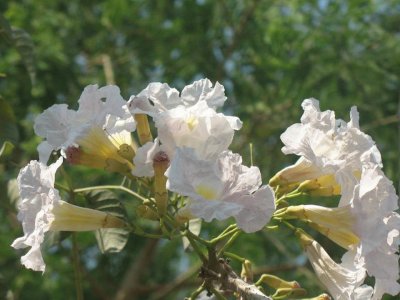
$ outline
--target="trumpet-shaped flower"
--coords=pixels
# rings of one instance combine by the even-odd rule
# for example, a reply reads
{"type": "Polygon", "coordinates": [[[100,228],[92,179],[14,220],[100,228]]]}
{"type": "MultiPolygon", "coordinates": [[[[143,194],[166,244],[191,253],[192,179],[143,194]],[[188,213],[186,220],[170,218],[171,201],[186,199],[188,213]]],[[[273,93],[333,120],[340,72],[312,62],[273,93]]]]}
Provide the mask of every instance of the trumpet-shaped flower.
{"type": "Polygon", "coordinates": [[[226,99],[223,86],[218,83],[212,88],[211,82],[207,79],[203,79],[195,82],[191,85],[185,87],[180,96],[177,90],[170,88],[167,84],[154,83],[150,84],[145,90],[130,99],[129,104],[131,111],[134,115],[139,114],[147,114],[153,117],[156,126],[158,130],[158,137],[161,143],[166,147],[166,151],[172,156],[177,147],[188,147],[196,149],[197,153],[205,158],[213,157],[218,154],[227,149],[232,141],[235,130],[239,130],[242,125],[241,121],[236,117],[226,116],[221,113],[216,113],[215,109],[223,105],[226,99]]]}
{"type": "Polygon", "coordinates": [[[398,199],[392,184],[385,176],[379,166],[372,164],[367,164],[362,171],[360,182],[354,188],[353,196],[348,205],[335,208],[329,208],[313,205],[303,205],[284,208],[279,214],[286,218],[297,218],[309,221],[310,225],[349,251],[352,255],[354,266],[361,267],[367,271],[368,275],[375,278],[375,286],[372,299],[380,299],[384,293],[396,295],[400,292],[399,277],[399,267],[398,263],[399,257],[397,253],[399,245],[400,217],[395,211],[398,207],[397,203],[398,199]]]}
{"type": "Polygon", "coordinates": [[[217,113],[212,109],[208,107],[204,100],[188,108],[182,106],[172,109],[161,114],[155,119],[155,124],[158,129],[158,136],[160,140],[166,148],[168,153],[173,153],[177,147],[189,147],[195,149],[199,156],[206,159],[213,158],[220,154],[222,151],[227,150],[233,139],[234,131],[241,129],[241,123],[239,119],[235,117],[228,117],[220,113],[217,113]]]}
{"type": "MultiPolygon", "coordinates": [[[[104,137],[110,140],[109,143],[113,144],[122,139],[124,143],[133,148],[130,132],[134,131],[136,124],[128,109],[126,101],[121,96],[118,86],[107,86],[100,88],[96,85],[89,85],[84,90],[79,100],[79,109],[76,111],[68,109],[67,105],[63,104],[53,105],[36,118],[34,127],[35,133],[45,139],[38,147],[40,161],[46,164],[52,151],[61,149],[63,154],[70,147],[78,148],[84,140],[87,144],[91,144],[90,140],[91,136],[88,137],[95,127],[97,133],[101,132],[104,137]]],[[[117,152],[122,144],[117,144],[115,152],[117,152]]],[[[96,144],[95,148],[100,146],[96,144]]],[[[90,155],[94,153],[87,153],[90,155]]]]}
{"type": "Polygon", "coordinates": [[[17,180],[20,192],[20,200],[18,204],[18,218],[22,223],[24,236],[18,238],[12,243],[12,247],[17,249],[21,248],[32,247],[21,259],[21,263],[26,267],[38,271],[44,272],[45,266],[41,252],[40,247],[44,239],[44,236],[47,231],[89,231],[101,228],[125,227],[125,222],[118,218],[104,212],[72,205],[66,202],[61,200],[58,190],[54,188],[55,172],[62,163],[62,158],[59,158],[56,162],[48,166],[36,161],[32,161],[25,167],[20,172],[17,180]]]}
{"type": "Polygon", "coordinates": [[[193,149],[187,148],[178,148],[170,167],[165,174],[168,178],[167,186],[169,190],[179,193],[190,198],[189,208],[192,214],[209,222],[213,219],[223,220],[233,216],[236,219],[238,226],[246,232],[253,232],[261,229],[266,225],[275,209],[273,190],[268,186],[261,186],[261,174],[257,167],[248,167],[241,165],[242,161],[240,156],[229,151],[224,151],[218,156],[216,160],[201,160],[193,149]]]}
{"type": "Polygon", "coordinates": [[[313,223],[316,228],[350,251],[345,256],[352,257],[354,266],[365,269],[369,276],[375,277],[375,286],[372,299],[380,299],[384,293],[395,295],[400,292],[400,286],[397,281],[399,277],[398,255],[399,231],[399,215],[394,211],[398,209],[398,199],[392,184],[386,177],[381,169],[382,165],[380,154],[371,137],[360,131],[358,123],[358,113],[353,106],[350,116],[352,120],[348,123],[335,119],[334,113],[330,111],[320,112],[317,100],[308,99],[303,102],[304,113],[301,119],[301,123],[290,126],[281,137],[285,145],[282,150],[286,154],[292,153],[301,156],[297,163],[281,171],[271,180],[272,184],[287,186],[289,190],[294,189],[291,185],[300,190],[331,187],[331,195],[341,193],[339,208],[325,209],[316,209],[312,206],[306,206],[308,211],[302,217],[313,223]]]}
{"type": "Polygon", "coordinates": [[[319,102],[314,99],[305,99],[302,104],[304,111],[301,122],[291,126],[280,136],[285,145],[281,150],[286,154],[295,154],[301,156],[300,161],[294,166],[279,176],[289,181],[292,180],[300,181],[318,178],[320,176],[328,174],[334,175],[337,182],[341,187],[342,198],[341,205],[347,205],[344,199],[350,199],[355,185],[359,181],[358,175],[361,171],[364,163],[370,162],[381,166],[381,156],[374,142],[370,136],[362,132],[359,128],[359,116],[356,107],[352,107],[350,114],[350,122],[346,123],[339,119],[335,119],[335,113],[329,110],[321,112],[319,106],[319,102]],[[301,178],[301,173],[305,176],[301,178]]]}
{"type": "Polygon", "coordinates": [[[361,267],[355,267],[352,263],[352,257],[343,257],[341,265],[334,262],[321,245],[306,234],[300,230],[296,230],[296,234],[299,238],[309,260],[313,268],[319,279],[324,285],[335,300],[365,300],[370,299],[372,292],[372,287],[362,286],[365,276],[365,269],[361,267]]]}
{"type": "Polygon", "coordinates": [[[392,182],[385,176],[380,167],[372,164],[365,167],[362,173],[360,183],[355,187],[352,199],[350,199],[352,214],[356,220],[355,225],[355,229],[360,238],[360,243],[357,248],[356,263],[362,264],[366,269],[369,275],[375,277],[374,299],[380,299],[384,292],[396,296],[400,291],[399,276],[399,257],[398,253],[399,249],[400,215],[393,211],[398,210],[398,198],[395,192],[392,182]]]}
{"type": "Polygon", "coordinates": [[[280,216],[287,219],[296,218],[308,222],[310,226],[316,229],[336,243],[346,249],[354,249],[360,240],[358,236],[355,232],[355,224],[356,220],[352,214],[350,206],[346,206],[337,208],[330,208],[314,205],[299,205],[297,206],[291,206],[281,209],[280,216]]]}

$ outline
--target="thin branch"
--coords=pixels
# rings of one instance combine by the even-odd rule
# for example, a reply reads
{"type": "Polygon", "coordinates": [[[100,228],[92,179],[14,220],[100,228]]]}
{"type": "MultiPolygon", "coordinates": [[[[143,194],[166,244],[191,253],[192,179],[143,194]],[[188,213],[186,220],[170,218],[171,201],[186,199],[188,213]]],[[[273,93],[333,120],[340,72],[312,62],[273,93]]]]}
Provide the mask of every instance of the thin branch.
{"type": "Polygon", "coordinates": [[[94,190],[109,189],[115,189],[124,191],[128,193],[142,201],[146,201],[149,200],[143,197],[139,194],[123,186],[117,185],[102,185],[100,186],[95,186],[83,188],[74,189],[73,192],[76,193],[80,193],[94,190]]]}
{"type": "Polygon", "coordinates": [[[113,85],[115,84],[114,73],[110,56],[106,54],[102,54],[101,57],[103,68],[104,73],[107,85],[113,85]]]}

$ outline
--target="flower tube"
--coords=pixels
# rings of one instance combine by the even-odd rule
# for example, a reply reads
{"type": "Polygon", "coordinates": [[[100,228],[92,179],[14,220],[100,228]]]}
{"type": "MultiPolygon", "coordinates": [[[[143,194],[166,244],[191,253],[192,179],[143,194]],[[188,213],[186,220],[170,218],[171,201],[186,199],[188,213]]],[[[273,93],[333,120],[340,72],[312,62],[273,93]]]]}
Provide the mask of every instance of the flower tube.
{"type": "Polygon", "coordinates": [[[59,158],[56,162],[48,166],[36,161],[32,161],[25,167],[21,170],[17,179],[20,193],[20,200],[18,204],[18,218],[21,222],[23,227],[24,236],[18,238],[12,243],[12,247],[17,249],[21,248],[32,247],[21,259],[21,263],[26,267],[38,271],[44,272],[45,266],[40,248],[44,240],[44,236],[47,231],[90,231],[102,228],[122,228],[126,226],[124,221],[110,214],[100,211],[76,206],[61,200],[58,190],[54,188],[55,174],[57,169],[62,163],[63,159],[59,158]]]}

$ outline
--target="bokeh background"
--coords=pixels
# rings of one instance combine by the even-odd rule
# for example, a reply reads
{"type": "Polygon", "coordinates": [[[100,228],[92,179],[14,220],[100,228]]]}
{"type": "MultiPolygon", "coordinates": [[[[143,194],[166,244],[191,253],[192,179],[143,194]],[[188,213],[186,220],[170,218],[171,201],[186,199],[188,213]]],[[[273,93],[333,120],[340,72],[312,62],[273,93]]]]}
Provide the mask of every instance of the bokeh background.
{"type": "MultiPolygon", "coordinates": [[[[303,99],[313,97],[320,100],[321,109],[335,109],[337,117],[348,120],[351,106],[358,105],[361,128],[373,137],[382,153],[385,172],[398,189],[400,162],[400,2],[396,0],[351,0],[345,1],[323,0],[308,1],[258,0],[194,0],[146,1],[142,0],[52,1],[20,0],[0,2],[0,142],[10,141],[15,147],[6,148],[0,159],[0,299],[76,299],[76,284],[82,284],[85,299],[115,299],[121,290],[129,290],[129,299],[183,299],[200,283],[196,276],[199,264],[194,255],[184,252],[180,240],[158,241],[131,236],[124,250],[119,253],[101,254],[92,233],[51,235],[46,242],[44,253],[47,269],[43,275],[23,268],[19,261],[22,253],[8,246],[21,234],[21,226],[16,219],[15,188],[12,183],[21,168],[31,159],[37,159],[36,147],[40,140],[33,132],[33,121],[36,115],[54,103],[66,103],[75,109],[80,94],[85,86],[93,83],[118,85],[124,98],[139,92],[153,81],[166,82],[179,90],[196,80],[205,77],[225,85],[227,98],[225,113],[238,115],[244,123],[243,129],[236,134],[232,149],[242,155],[246,164],[250,164],[250,142],[254,164],[260,167],[265,183],[278,170],[295,161],[295,157],[282,155],[279,135],[291,124],[299,121],[302,111],[300,105],[303,99]],[[78,278],[74,275],[73,253],[78,254],[81,272],[78,278]]],[[[256,275],[267,272],[300,282],[312,297],[323,291],[290,231],[281,230],[277,232],[243,235],[233,246],[233,251],[253,261],[256,275]]],[[[102,171],[67,167],[77,187],[122,181],[102,171]]],[[[335,259],[339,259],[342,252],[321,236],[314,234],[335,259]]],[[[221,224],[212,223],[204,226],[202,234],[207,237],[220,230],[221,224]]],[[[124,195],[116,194],[128,210],[134,210],[135,203],[124,195]]],[[[333,204],[338,199],[314,199],[333,204]]]]}

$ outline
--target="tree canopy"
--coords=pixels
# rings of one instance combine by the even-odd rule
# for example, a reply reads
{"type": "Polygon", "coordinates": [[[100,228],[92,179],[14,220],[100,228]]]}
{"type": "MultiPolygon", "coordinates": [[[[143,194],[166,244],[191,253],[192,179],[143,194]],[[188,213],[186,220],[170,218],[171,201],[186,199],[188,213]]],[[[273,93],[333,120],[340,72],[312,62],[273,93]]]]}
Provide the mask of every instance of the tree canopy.
{"type": "MultiPolygon", "coordinates": [[[[122,252],[102,255],[93,233],[68,234],[63,232],[47,236],[46,259],[48,268],[42,276],[20,266],[20,254],[9,246],[22,230],[16,216],[15,202],[18,196],[14,182],[19,169],[38,156],[36,148],[41,139],[33,133],[33,119],[43,110],[56,103],[65,103],[76,109],[78,97],[86,85],[96,83],[100,85],[117,84],[126,100],[146,87],[149,82],[165,82],[179,90],[197,79],[206,78],[224,85],[228,99],[225,105],[225,113],[238,115],[245,125],[236,135],[232,149],[242,154],[249,166],[251,154],[255,165],[259,166],[265,183],[279,170],[295,161],[295,157],[282,154],[280,136],[288,126],[299,121],[302,111],[300,105],[305,98],[319,98],[322,110],[335,110],[338,118],[348,121],[351,106],[356,105],[360,113],[360,125],[364,132],[372,136],[382,154],[385,173],[398,189],[400,182],[399,168],[400,132],[400,2],[393,0],[312,1],[212,0],[137,1],[119,0],[85,1],[46,1],[22,0],[1,2],[0,7],[0,145],[4,147],[0,158],[1,214],[3,221],[0,226],[0,298],[13,299],[75,299],[76,284],[82,284],[85,299],[112,299],[128,289],[134,299],[182,299],[196,288],[199,263],[195,255],[185,254],[180,241],[151,240],[140,237],[130,237],[122,252]],[[80,278],[75,277],[73,264],[80,261],[80,278]]],[[[289,230],[270,234],[263,233],[240,237],[232,247],[252,260],[256,274],[271,272],[301,281],[312,297],[323,291],[294,238],[289,230]]],[[[85,181],[94,186],[105,180],[118,185],[118,180],[104,172],[83,168],[66,168],[72,175],[73,187],[80,188],[85,181]]],[[[214,222],[203,226],[204,234],[210,236],[220,231],[220,226],[214,222]]],[[[117,192],[112,196],[122,201],[128,211],[135,206],[117,192]]],[[[322,236],[323,245],[329,246],[322,236]]]]}

